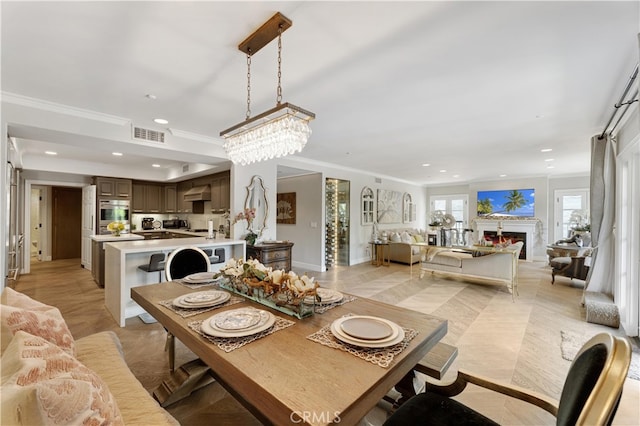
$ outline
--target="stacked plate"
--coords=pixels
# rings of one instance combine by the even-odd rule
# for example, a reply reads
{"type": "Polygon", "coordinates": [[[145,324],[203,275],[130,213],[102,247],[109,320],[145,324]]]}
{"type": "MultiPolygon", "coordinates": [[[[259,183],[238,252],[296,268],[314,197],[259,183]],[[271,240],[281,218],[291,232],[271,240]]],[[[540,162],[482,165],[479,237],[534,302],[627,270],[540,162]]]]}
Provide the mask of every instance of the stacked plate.
{"type": "Polygon", "coordinates": [[[230,299],[230,294],[223,291],[212,290],[208,291],[203,291],[186,294],[178,297],[172,301],[172,305],[182,308],[193,309],[197,309],[215,306],[223,303],[230,299]]]}
{"type": "Polygon", "coordinates": [[[331,331],[334,336],[341,341],[352,345],[369,348],[382,348],[401,343],[405,336],[404,330],[399,326],[393,322],[380,317],[354,315],[340,318],[334,321],[331,326],[331,331]]]}
{"type": "Polygon", "coordinates": [[[323,288],[317,288],[316,291],[318,295],[321,299],[320,301],[315,300],[315,297],[316,296],[309,296],[305,297],[305,303],[311,304],[315,302],[315,304],[320,304],[324,305],[329,304],[336,303],[342,300],[344,296],[341,292],[335,290],[323,288]]]}
{"type": "Polygon", "coordinates": [[[211,336],[218,337],[243,337],[253,335],[269,329],[274,325],[276,319],[274,315],[266,311],[248,307],[224,311],[217,314],[203,321],[201,325],[202,332],[211,336]]]}
{"type": "Polygon", "coordinates": [[[212,272],[198,272],[200,273],[195,273],[182,278],[183,282],[191,284],[200,284],[209,283],[214,281],[212,272]]]}

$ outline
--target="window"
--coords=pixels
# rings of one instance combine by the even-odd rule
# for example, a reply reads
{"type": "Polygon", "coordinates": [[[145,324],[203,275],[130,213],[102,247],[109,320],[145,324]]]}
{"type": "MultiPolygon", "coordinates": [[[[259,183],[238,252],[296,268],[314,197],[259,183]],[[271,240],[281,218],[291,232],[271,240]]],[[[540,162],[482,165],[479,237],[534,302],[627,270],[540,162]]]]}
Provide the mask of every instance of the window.
{"type": "Polygon", "coordinates": [[[362,214],[361,219],[362,225],[370,225],[374,223],[375,212],[374,209],[375,202],[374,193],[372,189],[368,187],[364,187],[361,193],[361,202],[362,214]]]}
{"type": "Polygon", "coordinates": [[[589,204],[589,189],[574,189],[572,190],[556,190],[554,193],[555,197],[554,219],[555,223],[554,230],[554,241],[569,237],[571,227],[579,224],[583,225],[590,222],[588,214],[589,204]],[[581,221],[584,223],[576,223],[581,221]]]}
{"type": "Polygon", "coordinates": [[[413,204],[411,195],[409,193],[405,193],[403,197],[403,223],[409,223],[415,221],[415,205],[413,204]]]}
{"type": "Polygon", "coordinates": [[[468,228],[468,195],[461,194],[463,195],[446,195],[430,196],[430,202],[431,214],[437,211],[441,211],[445,214],[450,214],[454,216],[458,225],[464,228],[468,228]]]}

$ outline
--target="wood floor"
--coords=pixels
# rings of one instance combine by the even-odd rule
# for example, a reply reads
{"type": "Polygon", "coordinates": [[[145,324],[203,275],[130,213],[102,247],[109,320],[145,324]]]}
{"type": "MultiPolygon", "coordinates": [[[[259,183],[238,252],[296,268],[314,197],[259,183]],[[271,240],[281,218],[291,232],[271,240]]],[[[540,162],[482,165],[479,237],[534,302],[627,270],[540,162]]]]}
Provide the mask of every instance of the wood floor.
{"type": "MultiPolygon", "coordinates": [[[[452,378],[458,367],[535,390],[558,399],[570,362],[562,359],[560,351],[560,330],[577,332],[590,336],[602,331],[622,334],[617,329],[586,323],[584,310],[580,305],[582,290],[580,282],[558,277],[554,286],[550,284],[550,269],[542,262],[520,262],[519,296],[514,303],[504,286],[456,279],[442,275],[428,275],[419,280],[416,275],[411,279],[408,266],[393,264],[389,267],[376,267],[368,264],[334,268],[324,273],[313,273],[323,286],[343,290],[361,297],[367,297],[442,317],[449,321],[449,331],[444,341],[459,347],[459,356],[444,379],[452,378]]],[[[115,331],[121,340],[128,365],[139,380],[151,392],[161,382],[168,370],[168,363],[164,347],[166,334],[159,324],[146,324],[136,317],[127,320],[126,328],[119,328],[103,305],[104,291],[95,285],[89,272],[81,268],[79,259],[32,263],[31,274],[21,276],[15,288],[44,303],[58,306],[76,339],[105,329],[115,331]]],[[[216,383],[167,408],[184,425],[249,425],[260,424],[216,383]]],[[[499,422],[508,425],[541,425],[554,424],[554,418],[540,410],[472,387],[466,390],[459,399],[499,422]]],[[[640,425],[640,381],[627,379],[621,403],[614,424],[621,425],[640,425]]],[[[374,409],[361,424],[380,424],[385,416],[382,410],[374,409]]],[[[177,365],[196,357],[179,343],[177,349],[177,365]]]]}

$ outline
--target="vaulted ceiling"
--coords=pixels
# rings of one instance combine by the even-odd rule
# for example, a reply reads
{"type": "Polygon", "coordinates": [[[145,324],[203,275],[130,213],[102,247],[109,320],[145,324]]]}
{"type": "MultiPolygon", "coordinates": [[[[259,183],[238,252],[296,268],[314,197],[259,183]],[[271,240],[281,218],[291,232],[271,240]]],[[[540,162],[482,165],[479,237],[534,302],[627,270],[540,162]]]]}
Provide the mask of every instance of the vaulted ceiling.
{"type": "MultiPolygon", "coordinates": [[[[218,132],[244,120],[246,105],[246,59],[236,46],[278,10],[294,22],[283,35],[283,99],[316,113],[311,140],[299,155],[301,168],[310,162],[321,162],[425,185],[498,179],[499,174],[511,177],[576,175],[589,173],[589,137],[602,132],[638,58],[639,2],[580,1],[560,2],[363,2],[165,2],[2,2],[2,99],[25,97],[78,109],[122,117],[141,127],[190,135],[217,148],[205,154],[199,149],[172,155],[126,143],[116,145],[133,164],[198,162],[215,165],[225,161],[218,132]],[[153,118],[166,118],[168,125],[155,125],[153,118]]],[[[46,149],[59,152],[56,160],[114,162],[127,160],[111,156],[112,145],[89,139],[79,143],[44,129],[10,126],[26,157],[35,160],[46,149]]],[[[275,105],[277,43],[272,43],[253,56],[251,68],[251,110],[257,114],[275,105]]]]}

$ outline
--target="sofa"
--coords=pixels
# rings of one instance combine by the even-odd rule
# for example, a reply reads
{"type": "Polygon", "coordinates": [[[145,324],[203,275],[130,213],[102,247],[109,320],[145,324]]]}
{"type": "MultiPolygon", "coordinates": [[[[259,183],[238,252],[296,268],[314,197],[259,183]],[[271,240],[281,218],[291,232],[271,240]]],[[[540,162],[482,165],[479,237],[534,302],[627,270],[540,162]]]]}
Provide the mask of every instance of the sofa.
{"type": "Polygon", "coordinates": [[[424,272],[443,272],[468,277],[492,280],[504,282],[512,294],[517,292],[517,275],[518,259],[524,243],[522,241],[505,246],[502,250],[498,249],[491,251],[481,248],[475,249],[471,247],[467,249],[450,248],[434,246],[424,248],[422,256],[420,278],[424,277],[424,272]]]}
{"type": "Polygon", "coordinates": [[[2,294],[1,314],[2,318],[2,383],[0,407],[1,411],[0,424],[7,425],[61,424],[160,425],[179,425],[178,421],[160,406],[133,375],[126,364],[119,339],[113,331],[99,332],[75,341],[58,309],[41,303],[7,287],[2,294]]]}
{"type": "Polygon", "coordinates": [[[410,245],[413,243],[425,241],[425,236],[420,230],[410,229],[402,229],[400,230],[393,230],[383,231],[386,232],[389,245],[389,261],[410,265],[420,262],[420,247],[410,245]]]}

